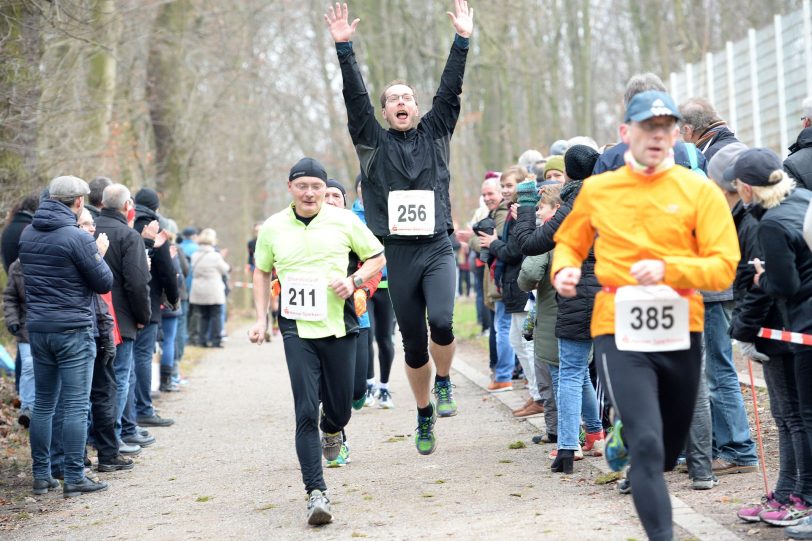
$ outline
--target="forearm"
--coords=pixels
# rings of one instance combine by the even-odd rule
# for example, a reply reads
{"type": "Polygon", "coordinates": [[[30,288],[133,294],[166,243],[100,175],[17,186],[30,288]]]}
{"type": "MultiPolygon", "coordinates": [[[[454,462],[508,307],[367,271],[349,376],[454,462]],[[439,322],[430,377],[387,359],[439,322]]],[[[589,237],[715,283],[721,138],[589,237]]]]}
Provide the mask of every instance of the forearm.
{"type": "Polygon", "coordinates": [[[376,119],[374,110],[352,47],[352,42],[341,42],[336,44],[336,48],[343,80],[343,95],[348,117],[348,127],[354,145],[362,144],[372,146],[375,139],[375,133],[380,127],[376,119]]]}
{"type": "Polygon", "coordinates": [[[368,282],[371,278],[382,270],[386,263],[385,257],[382,253],[378,255],[367,259],[353,275],[360,276],[363,282],[368,282]]]}
{"type": "Polygon", "coordinates": [[[270,295],[271,273],[262,271],[257,267],[255,267],[253,278],[253,292],[257,321],[266,321],[268,312],[270,305],[270,295]]]}

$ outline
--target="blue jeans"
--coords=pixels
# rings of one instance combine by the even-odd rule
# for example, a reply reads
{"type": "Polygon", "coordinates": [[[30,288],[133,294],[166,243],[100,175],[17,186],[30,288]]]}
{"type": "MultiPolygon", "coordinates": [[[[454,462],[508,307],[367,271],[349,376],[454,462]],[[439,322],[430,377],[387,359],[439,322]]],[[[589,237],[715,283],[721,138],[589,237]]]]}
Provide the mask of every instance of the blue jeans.
{"type": "Polygon", "coordinates": [[[18,353],[21,360],[21,370],[19,384],[19,392],[21,404],[21,409],[32,409],[35,401],[35,387],[34,364],[30,343],[18,343],[18,353]]]}
{"type": "Polygon", "coordinates": [[[64,414],[62,434],[64,454],[64,479],[66,483],[80,483],[84,477],[84,450],[86,441],[90,391],[96,346],[91,327],[58,333],[29,332],[34,360],[36,395],[30,429],[30,438],[34,479],[48,479],[50,475],[50,454],[53,418],[61,391],[64,407],[64,414]]]}
{"type": "Polygon", "coordinates": [[[175,360],[175,354],[176,334],[180,317],[162,317],[162,332],[163,336],[162,349],[162,353],[160,363],[162,373],[171,373],[175,360]]]}
{"type": "Polygon", "coordinates": [[[181,306],[182,314],[176,318],[177,320],[177,328],[175,344],[175,361],[181,360],[185,350],[185,346],[189,339],[188,328],[189,300],[181,300],[181,306]]]}
{"type": "Polygon", "coordinates": [[[557,389],[556,400],[558,411],[558,449],[580,450],[579,435],[582,416],[588,433],[599,432],[603,429],[595,391],[589,376],[589,362],[592,350],[592,340],[573,340],[559,338],[559,367],[551,367],[551,374],[553,381],[553,388],[557,389]]]}
{"type": "Polygon", "coordinates": [[[132,339],[124,338],[121,344],[116,347],[116,356],[114,360],[114,367],[116,383],[116,435],[120,439],[122,431],[122,419],[126,405],[129,393],[130,381],[130,377],[133,370],[133,350],[134,342],[132,339]]]}
{"type": "Polygon", "coordinates": [[[706,375],[710,396],[713,432],[713,457],[743,466],[759,464],[754,443],[750,435],[749,425],[737,374],[733,362],[731,339],[728,334],[730,317],[723,302],[705,303],[705,327],[703,340],[706,366],[706,375]]]}
{"type": "Polygon", "coordinates": [[[494,380],[497,382],[510,382],[515,364],[515,355],[509,339],[511,323],[511,315],[505,312],[505,304],[501,301],[495,301],[495,317],[494,326],[496,330],[497,363],[495,369],[495,375],[494,380]]]}
{"type": "Polygon", "coordinates": [[[138,330],[134,344],[133,356],[134,360],[135,381],[134,396],[136,417],[149,417],[154,415],[151,396],[152,368],[152,360],[158,335],[158,323],[150,323],[138,330]]]}

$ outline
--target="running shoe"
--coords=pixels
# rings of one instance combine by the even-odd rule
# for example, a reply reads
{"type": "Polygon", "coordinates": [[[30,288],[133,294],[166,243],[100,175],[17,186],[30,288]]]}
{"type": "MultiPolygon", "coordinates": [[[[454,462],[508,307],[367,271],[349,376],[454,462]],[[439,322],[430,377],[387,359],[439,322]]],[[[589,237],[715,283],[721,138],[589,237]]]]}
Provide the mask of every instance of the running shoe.
{"type": "Polygon", "coordinates": [[[352,401],[352,408],[355,410],[361,410],[365,405],[367,398],[367,394],[365,393],[357,400],[352,401]]]}
{"type": "Polygon", "coordinates": [[[775,526],[795,526],[805,517],[812,515],[812,506],[802,499],[794,495],[790,495],[790,503],[782,506],[779,510],[766,510],[761,512],[759,516],[762,521],[775,526]]]}
{"type": "Polygon", "coordinates": [[[423,455],[428,455],[434,452],[436,445],[436,437],[434,433],[434,427],[437,417],[437,412],[436,407],[433,407],[432,415],[428,417],[418,415],[417,420],[418,425],[416,429],[415,442],[418,452],[423,455]]]}
{"type": "Polygon", "coordinates": [[[782,507],[782,503],[775,499],[771,491],[762,497],[760,503],[747,506],[739,510],[737,513],[738,518],[747,522],[757,522],[761,521],[760,514],[766,511],[778,511],[782,507]]]}
{"type": "Polygon", "coordinates": [[[329,462],[337,459],[343,445],[343,437],[341,431],[334,433],[324,433],[321,438],[322,450],[324,458],[329,462]]]}
{"type": "Polygon", "coordinates": [[[375,389],[373,385],[369,384],[368,383],[365,398],[364,407],[372,407],[375,403],[375,389]]]}
{"type": "Polygon", "coordinates": [[[379,389],[378,404],[379,408],[386,409],[394,409],[394,404],[391,395],[388,389],[384,388],[379,389]]]}
{"type": "Polygon", "coordinates": [[[617,489],[620,494],[625,495],[630,494],[632,489],[630,481],[626,478],[627,479],[621,479],[617,484],[617,489]]]}
{"type": "Polygon", "coordinates": [[[330,508],[330,501],[326,493],[314,488],[309,495],[307,507],[308,524],[314,526],[319,526],[332,522],[332,514],[330,508]]]}
{"type": "Polygon", "coordinates": [[[792,539],[812,539],[812,515],[803,519],[797,524],[795,526],[789,527],[784,530],[785,537],[792,539]]]}
{"type": "Polygon", "coordinates": [[[629,460],[628,448],[622,438],[622,423],[619,419],[614,422],[613,429],[606,439],[604,451],[608,465],[614,471],[620,471],[628,464],[629,460]]]}
{"type": "Polygon", "coordinates": [[[351,462],[349,446],[345,443],[341,444],[341,448],[338,456],[335,460],[331,461],[327,461],[326,467],[330,468],[334,468],[341,467],[351,462]]]}
{"type": "Polygon", "coordinates": [[[456,387],[448,380],[444,381],[437,381],[434,386],[433,393],[437,399],[437,414],[441,417],[449,417],[457,415],[457,404],[453,397],[452,387],[456,387]]]}

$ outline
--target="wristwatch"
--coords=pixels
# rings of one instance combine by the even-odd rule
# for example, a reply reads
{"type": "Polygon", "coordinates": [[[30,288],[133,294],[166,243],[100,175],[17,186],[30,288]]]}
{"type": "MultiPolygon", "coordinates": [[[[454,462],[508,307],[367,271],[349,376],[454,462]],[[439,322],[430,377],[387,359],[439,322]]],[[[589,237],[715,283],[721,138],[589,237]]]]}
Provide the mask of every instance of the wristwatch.
{"type": "Polygon", "coordinates": [[[363,285],[364,281],[360,276],[356,275],[352,275],[352,282],[356,290],[357,289],[358,289],[363,285]]]}

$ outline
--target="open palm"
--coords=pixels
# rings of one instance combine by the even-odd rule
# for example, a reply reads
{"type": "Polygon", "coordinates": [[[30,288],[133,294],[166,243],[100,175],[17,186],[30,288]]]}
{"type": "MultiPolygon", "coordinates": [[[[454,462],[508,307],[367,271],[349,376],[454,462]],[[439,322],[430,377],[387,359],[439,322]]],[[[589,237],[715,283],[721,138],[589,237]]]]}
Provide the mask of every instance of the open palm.
{"type": "Polygon", "coordinates": [[[348,7],[346,3],[342,5],[336,2],[335,7],[329,5],[328,12],[323,16],[326,22],[329,30],[335,42],[345,42],[350,41],[361,19],[356,18],[350,24],[348,17],[348,7]]]}
{"type": "Polygon", "coordinates": [[[464,0],[455,0],[455,13],[447,12],[457,33],[462,37],[466,38],[470,37],[473,30],[473,16],[474,10],[468,7],[468,2],[464,0]]]}

